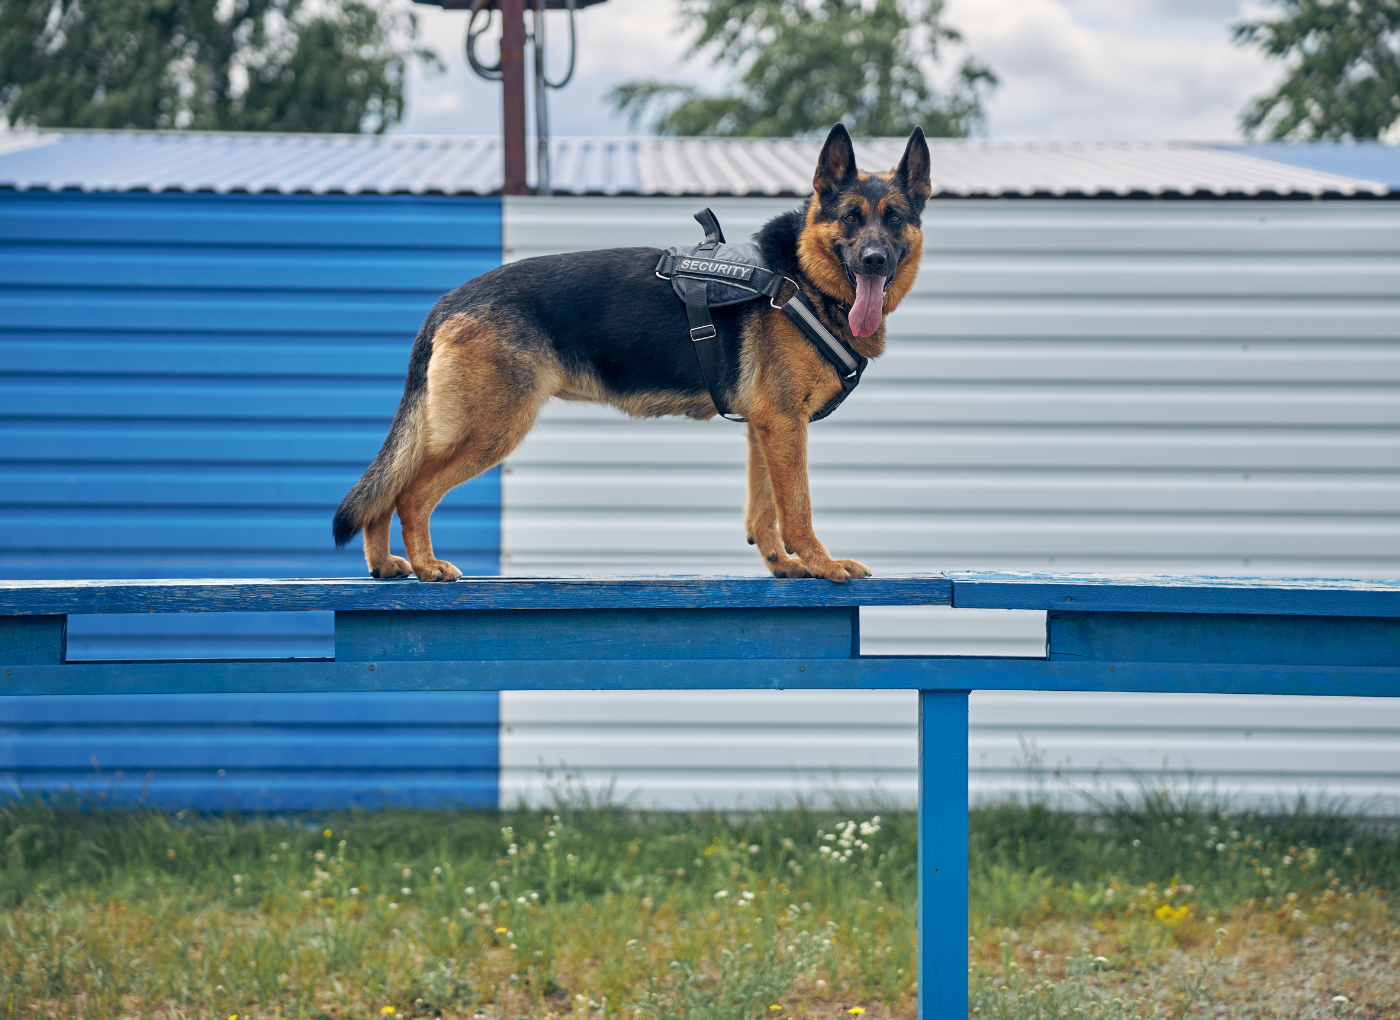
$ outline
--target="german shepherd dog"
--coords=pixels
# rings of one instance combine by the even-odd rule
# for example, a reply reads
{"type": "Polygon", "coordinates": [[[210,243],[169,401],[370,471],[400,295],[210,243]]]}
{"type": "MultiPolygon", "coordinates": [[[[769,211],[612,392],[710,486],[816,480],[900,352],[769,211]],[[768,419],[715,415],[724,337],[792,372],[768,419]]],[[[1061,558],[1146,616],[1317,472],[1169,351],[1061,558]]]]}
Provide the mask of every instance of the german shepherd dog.
{"type": "MultiPolygon", "coordinates": [[[[384,446],[334,514],[333,535],[340,548],[362,529],[369,573],[378,579],[415,575],[421,581],[456,581],[462,571],[433,554],[429,517],[447,491],[499,463],[524,439],[549,398],[608,403],[635,417],[681,415],[704,420],[718,413],[696,360],[683,303],[654,271],[663,252],[653,248],[620,248],[532,258],[495,268],[445,295],[428,314],[412,349],[403,396],[384,446]],[[397,510],[408,560],[390,553],[390,524],[397,510]]],[[[883,316],[897,307],[915,281],[922,250],[921,213],[931,192],[929,151],[921,128],[914,129],[898,167],[882,174],[858,171],[849,132],[838,123],[824,142],[814,176],[814,194],[802,207],[770,220],[754,238],[770,268],[799,287],[830,331],[868,359],[884,351],[883,316]]],[[[858,561],[833,558],[813,532],[807,471],[807,427],[812,415],[843,389],[836,370],[776,305],[759,300],[712,310],[721,341],[721,387],[731,409],[748,420],[747,535],[775,577],[821,577],[838,583],[871,573],[858,561]]]]}

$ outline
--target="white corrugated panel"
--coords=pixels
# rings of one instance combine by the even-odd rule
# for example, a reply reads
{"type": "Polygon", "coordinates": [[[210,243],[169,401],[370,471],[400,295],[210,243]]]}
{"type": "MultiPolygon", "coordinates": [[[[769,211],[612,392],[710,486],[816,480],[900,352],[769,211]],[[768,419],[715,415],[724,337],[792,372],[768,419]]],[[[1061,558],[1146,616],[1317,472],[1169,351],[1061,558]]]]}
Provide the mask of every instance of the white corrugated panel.
{"type": "MultiPolygon", "coordinates": [[[[919,285],[889,323],[889,349],[838,413],[811,428],[812,485],[817,531],[836,555],[860,557],[878,571],[1004,568],[1379,577],[1400,575],[1400,205],[1342,202],[1059,202],[935,201],[925,215],[926,250],[919,285]]],[[[769,695],[722,696],[731,723],[664,696],[618,695],[600,705],[628,705],[629,723],[611,726],[581,698],[503,697],[502,795],[539,789],[541,761],[557,770],[561,758],[595,784],[617,774],[619,791],[675,806],[829,789],[837,773],[848,790],[906,796],[913,790],[913,700],[908,694],[769,695]],[[672,726],[685,746],[714,747],[713,765],[667,754],[672,726]]],[[[1400,796],[1400,726],[1393,706],[1337,701],[1322,719],[1315,700],[976,693],[972,707],[973,796],[1028,783],[1027,754],[1081,785],[1132,786],[1137,774],[1192,768],[1200,782],[1253,796],[1322,789],[1355,797],[1400,796]]],[[[555,402],[507,465],[504,481],[503,568],[511,573],[760,571],[742,531],[745,444],[741,425],[679,421],[634,422],[609,409],[555,402]]],[[[592,247],[694,242],[696,199],[507,199],[506,259],[592,247]]],[[[1043,653],[1043,616],[1027,613],[911,609],[862,612],[862,646],[869,652],[1043,653]]],[[[731,238],[745,237],[792,200],[710,200],[731,238]]]]}

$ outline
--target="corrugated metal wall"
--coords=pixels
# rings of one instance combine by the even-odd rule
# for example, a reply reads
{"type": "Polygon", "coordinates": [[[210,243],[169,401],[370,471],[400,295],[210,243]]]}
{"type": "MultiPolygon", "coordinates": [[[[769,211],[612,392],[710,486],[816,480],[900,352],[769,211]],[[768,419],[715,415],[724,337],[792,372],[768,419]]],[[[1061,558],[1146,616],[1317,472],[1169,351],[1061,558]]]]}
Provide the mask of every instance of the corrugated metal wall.
{"type": "MultiPolygon", "coordinates": [[[[419,196],[0,193],[0,577],[354,576],[365,570],[358,546],[336,553],[328,532],[333,508],[381,444],[402,389],[408,352],[422,318],[441,293],[500,263],[500,201],[419,196]]],[[[152,798],[211,807],[303,807],[392,796],[492,801],[494,792],[496,696],[465,694],[396,704],[360,697],[189,699],[0,699],[0,781],[51,786],[122,768],[130,792],[153,769],[152,798]]],[[[69,626],[69,659],[333,654],[331,614],[231,614],[206,616],[72,617],[69,626]]],[[[434,519],[437,542],[465,571],[498,571],[499,475],[493,472],[451,494],[434,519]]]]}
{"type": "MultiPolygon", "coordinates": [[[[1400,562],[1400,203],[1058,201],[941,201],[927,210],[924,266],[916,290],[889,322],[889,350],[838,414],[811,429],[812,482],[817,530],[835,554],[860,557],[879,572],[995,567],[1396,577],[1400,562]]],[[[838,761],[850,792],[912,793],[914,704],[910,696],[728,695],[703,711],[690,696],[625,697],[627,724],[608,725],[610,706],[595,696],[502,695],[502,797],[535,791],[562,756],[593,787],[617,774],[619,791],[677,806],[803,789],[821,793],[838,761]],[[669,766],[675,744],[716,747],[713,767],[678,775],[669,766]]],[[[1255,796],[1309,789],[1400,798],[1400,719],[1387,704],[1266,699],[1162,700],[1138,696],[978,695],[973,698],[973,796],[1026,786],[1038,760],[1049,784],[1132,786],[1141,774],[1193,769],[1201,782],[1255,796]]],[[[509,573],[759,571],[742,533],[745,444],[741,427],[724,422],[632,422],[607,409],[556,403],[505,467],[502,568],[509,573]]],[[[693,243],[699,199],[507,199],[505,258],[615,245],[693,243]]],[[[862,613],[866,651],[1039,654],[1044,644],[1040,614],[911,610],[862,613]]],[[[729,236],[744,237],[792,201],[712,199],[729,236]]]]}

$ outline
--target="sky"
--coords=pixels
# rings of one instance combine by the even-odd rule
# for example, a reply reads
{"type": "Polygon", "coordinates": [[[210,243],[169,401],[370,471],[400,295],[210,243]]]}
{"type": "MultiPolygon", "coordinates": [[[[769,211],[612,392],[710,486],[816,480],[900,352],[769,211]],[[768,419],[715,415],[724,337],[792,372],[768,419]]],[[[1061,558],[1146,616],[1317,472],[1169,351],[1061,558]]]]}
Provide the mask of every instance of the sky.
{"type": "MultiPolygon", "coordinates": [[[[969,53],[991,67],[1002,81],[987,105],[986,136],[998,140],[1238,140],[1238,114],[1250,98],[1268,91],[1282,76],[1283,67],[1230,42],[1230,25],[1270,10],[1258,0],[946,0],[944,23],[962,32],[965,42],[948,67],[969,53]]],[[[552,130],[555,135],[601,136],[647,133],[645,124],[634,127],[612,111],[603,98],[617,83],[640,78],[690,82],[720,92],[727,76],[704,61],[684,59],[690,35],[680,17],[678,0],[608,0],[578,13],[579,49],[576,76],[565,89],[550,92],[552,130]]],[[[433,77],[415,69],[409,85],[408,114],[396,133],[489,134],[500,132],[500,85],[475,79],[463,56],[466,13],[413,4],[420,23],[420,40],[438,51],[449,71],[433,77]]],[[[548,15],[547,46],[552,77],[560,75],[567,59],[566,15],[548,15]]]]}

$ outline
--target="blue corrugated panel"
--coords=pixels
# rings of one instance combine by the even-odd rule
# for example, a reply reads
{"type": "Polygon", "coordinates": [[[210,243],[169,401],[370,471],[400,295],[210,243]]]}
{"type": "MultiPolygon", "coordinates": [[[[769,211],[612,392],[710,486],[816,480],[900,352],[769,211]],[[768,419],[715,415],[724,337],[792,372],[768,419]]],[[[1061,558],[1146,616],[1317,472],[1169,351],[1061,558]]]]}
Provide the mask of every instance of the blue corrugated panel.
{"type": "Polygon", "coordinates": [[[1378,182],[1400,190],[1400,146],[1375,142],[1269,142],[1265,143],[1213,146],[1220,149],[1307,169],[1378,182]]]}
{"type": "MultiPolygon", "coordinates": [[[[0,576],[11,578],[346,576],[365,572],[358,545],[336,552],[330,538],[330,518],[340,498],[372,458],[397,407],[412,339],[438,296],[501,262],[501,206],[496,198],[425,196],[0,193],[0,576]]],[[[75,783],[97,764],[132,776],[156,770],[153,795],[212,806],[311,807],[387,796],[495,802],[495,696],[459,698],[412,721],[376,726],[384,710],[362,700],[255,698],[242,703],[267,708],[257,725],[214,718],[109,727],[98,700],[31,699],[27,712],[54,705],[51,726],[35,716],[4,746],[22,782],[75,783]],[[179,764],[162,750],[183,744],[231,748],[222,781],[201,763],[179,764]],[[389,749],[412,746],[418,759],[460,739],[463,725],[479,735],[423,773],[389,749]]],[[[69,659],[333,654],[330,613],[72,617],[69,628],[69,659]]],[[[495,470],[449,494],[433,519],[437,549],[468,573],[493,574],[499,570],[500,480],[495,470]]],[[[142,711],[157,711],[151,699],[130,699],[142,711]]]]}
{"type": "Polygon", "coordinates": [[[209,810],[299,810],[338,806],[371,807],[405,803],[441,807],[495,805],[497,791],[498,699],[494,693],[290,695],[160,695],[0,698],[0,784],[51,793],[69,792],[110,802],[193,807],[209,810]]]}

